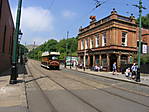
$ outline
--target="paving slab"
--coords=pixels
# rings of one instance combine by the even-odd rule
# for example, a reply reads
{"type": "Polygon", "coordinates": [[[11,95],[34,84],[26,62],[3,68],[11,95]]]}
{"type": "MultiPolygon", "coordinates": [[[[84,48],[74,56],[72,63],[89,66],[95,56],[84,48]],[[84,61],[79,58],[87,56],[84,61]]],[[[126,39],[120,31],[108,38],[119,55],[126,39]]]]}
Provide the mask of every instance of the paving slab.
{"type": "MultiPolygon", "coordinates": [[[[10,70],[9,70],[5,72],[0,74],[0,112],[27,112],[27,109],[26,96],[24,82],[24,74],[19,74],[17,79],[18,81],[18,83],[16,84],[9,84],[10,76],[10,72],[11,74],[10,70]]],[[[19,68],[20,70],[24,68],[19,68]]],[[[19,73],[21,73],[20,71],[19,73]]]]}
{"type": "MultiPolygon", "coordinates": [[[[76,67],[71,67],[72,70],[76,70],[76,71],[83,72],[87,73],[101,76],[109,78],[113,78],[114,79],[128,81],[134,83],[143,84],[149,86],[149,74],[144,74],[146,75],[142,74],[141,73],[141,77],[140,75],[141,82],[136,82],[135,80],[131,80],[126,77],[125,74],[117,73],[117,75],[112,75],[112,72],[105,72],[103,71],[99,72],[101,71],[95,72],[97,71],[92,71],[89,69],[85,69],[85,71],[82,69],[77,68],[77,70],[76,67]]],[[[67,69],[69,69],[71,68],[67,66],[67,69]]]]}

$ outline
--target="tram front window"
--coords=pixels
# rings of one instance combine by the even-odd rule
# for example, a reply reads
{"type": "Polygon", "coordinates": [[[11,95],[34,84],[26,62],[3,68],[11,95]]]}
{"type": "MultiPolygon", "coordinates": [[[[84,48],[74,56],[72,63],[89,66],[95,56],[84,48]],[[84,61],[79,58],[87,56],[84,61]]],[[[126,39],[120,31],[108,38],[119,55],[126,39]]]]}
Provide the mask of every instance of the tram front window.
{"type": "Polygon", "coordinates": [[[49,60],[58,60],[58,56],[51,56],[50,55],[49,60]]]}

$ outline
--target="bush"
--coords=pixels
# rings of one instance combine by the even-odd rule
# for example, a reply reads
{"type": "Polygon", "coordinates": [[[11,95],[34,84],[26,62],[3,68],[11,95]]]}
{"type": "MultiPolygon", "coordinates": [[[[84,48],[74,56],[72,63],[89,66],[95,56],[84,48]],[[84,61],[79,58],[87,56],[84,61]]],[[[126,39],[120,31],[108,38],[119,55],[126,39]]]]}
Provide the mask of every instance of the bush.
{"type": "Polygon", "coordinates": [[[149,63],[149,54],[145,54],[147,55],[142,55],[141,58],[141,62],[142,64],[146,64],[149,63]]]}

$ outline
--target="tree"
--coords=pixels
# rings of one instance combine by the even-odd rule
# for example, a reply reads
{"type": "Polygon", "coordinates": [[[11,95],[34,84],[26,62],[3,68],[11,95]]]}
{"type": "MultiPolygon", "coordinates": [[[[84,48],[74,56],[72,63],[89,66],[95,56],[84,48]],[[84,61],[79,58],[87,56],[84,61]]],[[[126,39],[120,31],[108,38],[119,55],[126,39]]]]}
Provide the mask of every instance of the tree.
{"type": "Polygon", "coordinates": [[[149,63],[149,54],[145,54],[147,55],[142,55],[141,58],[141,62],[142,64],[146,64],[149,63]]]}
{"type": "MultiPolygon", "coordinates": [[[[145,15],[147,16],[143,16],[141,17],[142,21],[142,27],[148,29],[149,29],[149,14],[145,15]]],[[[139,17],[137,20],[137,24],[139,24],[139,17]]]]}
{"type": "Polygon", "coordinates": [[[61,53],[60,58],[60,59],[64,59],[65,57],[66,55],[67,57],[66,48],[66,43],[67,45],[67,49],[68,55],[75,56],[77,56],[77,51],[76,53],[77,49],[77,38],[72,37],[74,38],[63,39],[58,42],[56,41],[58,40],[51,39],[46,42],[35,49],[32,50],[28,55],[29,58],[32,58],[40,60],[41,56],[42,53],[46,51],[52,52],[57,51],[61,53]]]}

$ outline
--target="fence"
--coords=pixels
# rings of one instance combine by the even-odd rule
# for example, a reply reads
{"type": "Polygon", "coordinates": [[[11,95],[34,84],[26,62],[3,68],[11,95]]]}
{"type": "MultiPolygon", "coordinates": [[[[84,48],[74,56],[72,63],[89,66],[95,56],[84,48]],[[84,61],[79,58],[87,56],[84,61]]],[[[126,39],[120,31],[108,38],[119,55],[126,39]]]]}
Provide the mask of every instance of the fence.
{"type": "Polygon", "coordinates": [[[145,73],[149,74],[149,64],[142,64],[140,69],[141,71],[141,73],[145,73]]]}

